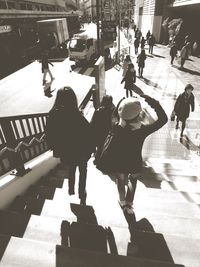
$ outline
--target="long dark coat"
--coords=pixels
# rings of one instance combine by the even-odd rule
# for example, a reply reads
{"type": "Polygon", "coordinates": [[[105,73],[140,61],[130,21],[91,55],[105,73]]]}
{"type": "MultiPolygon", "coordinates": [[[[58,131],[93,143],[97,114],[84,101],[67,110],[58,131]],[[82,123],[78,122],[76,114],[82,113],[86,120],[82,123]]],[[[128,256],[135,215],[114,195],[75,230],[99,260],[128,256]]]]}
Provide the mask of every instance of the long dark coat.
{"type": "Polygon", "coordinates": [[[53,151],[54,156],[65,160],[66,163],[73,163],[78,164],[79,162],[86,161],[90,158],[91,154],[94,150],[94,144],[91,126],[90,126],[89,122],[85,119],[81,112],[77,110],[72,112],[68,112],[64,109],[54,109],[50,111],[46,126],[46,132],[47,142],[49,146],[53,151]]]}
{"type": "Polygon", "coordinates": [[[129,69],[126,73],[125,77],[122,79],[121,83],[125,81],[125,85],[124,88],[129,90],[133,90],[134,88],[134,84],[136,81],[136,73],[135,69],[132,73],[129,69]]]}
{"type": "Polygon", "coordinates": [[[190,106],[192,111],[194,111],[195,106],[194,101],[194,96],[192,93],[188,98],[185,92],[181,94],[180,94],[177,99],[174,108],[174,110],[177,116],[177,117],[180,121],[184,121],[189,117],[190,111],[190,106]]]}

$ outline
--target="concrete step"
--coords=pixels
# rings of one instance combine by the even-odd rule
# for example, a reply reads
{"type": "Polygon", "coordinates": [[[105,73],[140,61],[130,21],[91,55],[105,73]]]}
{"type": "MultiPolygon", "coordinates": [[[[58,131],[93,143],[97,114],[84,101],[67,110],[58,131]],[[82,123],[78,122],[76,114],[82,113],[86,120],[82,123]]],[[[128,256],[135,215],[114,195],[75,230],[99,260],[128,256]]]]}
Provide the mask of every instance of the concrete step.
{"type": "Polygon", "coordinates": [[[49,199],[53,199],[54,194],[56,189],[53,185],[53,188],[52,186],[40,185],[33,185],[28,188],[28,189],[25,193],[26,196],[28,196],[36,198],[49,199]]]}
{"type": "Polygon", "coordinates": [[[40,198],[38,199],[27,196],[17,196],[8,208],[8,210],[21,213],[29,214],[33,214],[40,215],[44,204],[45,200],[40,198]]]}
{"type": "Polygon", "coordinates": [[[134,266],[135,267],[160,267],[181,266],[183,267],[183,265],[177,265],[170,263],[159,261],[145,259],[141,259],[136,257],[125,257],[123,256],[106,254],[94,252],[78,249],[69,248],[62,246],[57,246],[57,256],[59,255],[58,259],[57,266],[62,267],[67,266],[71,266],[72,261],[75,264],[72,266],[80,267],[94,267],[92,266],[99,267],[106,266],[119,267],[123,266],[124,267],[134,266]]]}
{"type": "Polygon", "coordinates": [[[159,202],[184,202],[189,203],[187,202],[193,203],[200,204],[200,193],[190,193],[181,191],[173,190],[175,191],[164,190],[156,188],[147,188],[138,183],[138,185],[135,196],[135,200],[137,200],[137,198],[146,198],[155,199],[159,202]]]}
{"type": "Polygon", "coordinates": [[[51,186],[59,188],[62,188],[63,187],[64,179],[63,177],[59,177],[58,175],[49,174],[49,175],[42,177],[41,178],[38,183],[38,185],[42,185],[51,186]]]}
{"type": "Polygon", "coordinates": [[[119,266],[123,266],[127,267],[131,266],[140,267],[169,267],[173,266],[180,267],[184,265],[177,265],[165,262],[131,257],[127,257],[107,254],[78,249],[69,248],[49,243],[11,237],[11,238],[3,255],[1,262],[1,266],[6,267],[12,267],[16,266],[25,267],[41,266],[44,267],[66,267],[64,266],[73,267],[86,267],[119,266]]]}
{"type": "Polygon", "coordinates": [[[11,237],[11,238],[3,255],[0,266],[5,267],[14,267],[18,266],[23,267],[33,267],[37,266],[48,267],[56,267],[56,261],[55,244],[25,239],[21,239],[16,237],[11,237]]]}
{"type": "Polygon", "coordinates": [[[8,211],[4,211],[0,210],[0,234],[11,235],[19,237],[22,237],[25,231],[25,230],[30,218],[30,215],[28,214],[22,214],[15,212],[8,211]]]}
{"type": "MultiPolygon", "coordinates": [[[[148,238],[151,240],[152,237],[152,242],[149,241],[149,247],[151,243],[153,247],[160,246],[159,239],[165,240],[167,247],[165,250],[169,250],[175,263],[180,263],[185,264],[185,262],[193,262],[193,265],[185,265],[194,267],[198,266],[197,263],[199,258],[200,244],[200,235],[193,235],[192,230],[188,235],[183,233],[182,232],[182,236],[177,235],[181,233],[176,232],[175,225],[170,229],[173,228],[175,235],[172,234],[156,234],[158,239],[154,240],[156,237],[151,236],[146,238],[148,238]]],[[[22,238],[38,241],[46,242],[54,244],[61,244],[60,227],[61,227],[62,219],[42,216],[32,215],[30,219],[25,232],[22,238]]],[[[119,255],[127,255],[128,244],[130,241],[130,234],[127,225],[125,225],[122,227],[116,227],[111,225],[111,229],[113,233],[119,255]]],[[[141,230],[147,230],[152,231],[147,227],[147,222],[138,221],[137,228],[141,230]]],[[[156,230],[157,226],[149,221],[148,223],[152,225],[152,229],[156,230]]],[[[156,250],[151,254],[151,258],[155,257],[160,253],[156,254],[156,250]]],[[[67,218],[71,222],[76,220],[67,218]]],[[[191,226],[194,226],[194,220],[191,224],[191,226]]],[[[148,253],[148,248],[145,248],[147,251],[148,253]]],[[[169,220],[167,224],[170,224],[169,220]]],[[[197,226],[199,226],[199,221],[197,226]]],[[[146,244],[146,239],[144,243],[146,244]]],[[[144,256],[144,252],[142,255],[144,256]]]]}
{"type": "MultiPolygon", "coordinates": [[[[134,207],[136,214],[143,211],[143,214],[147,209],[149,213],[150,212],[155,212],[161,214],[170,215],[174,215],[182,217],[191,218],[196,218],[200,219],[200,210],[198,205],[194,203],[188,202],[177,202],[157,201],[157,198],[150,197],[146,195],[142,192],[136,194],[134,203],[134,207]]],[[[56,216],[61,216],[65,215],[67,210],[70,212],[70,207],[69,205],[72,198],[66,195],[65,190],[60,189],[56,189],[56,192],[53,201],[46,200],[42,210],[41,215],[56,216]],[[64,205],[60,205],[61,202],[64,205]]],[[[109,203],[106,203],[106,208],[105,206],[104,211],[109,208],[111,209],[115,206],[116,208],[117,199],[115,200],[116,204],[112,199],[109,203]]],[[[102,209],[104,203],[100,201],[98,203],[94,203],[95,207],[97,206],[102,209]]],[[[93,203],[88,200],[91,206],[93,203]]],[[[77,203],[79,201],[76,196],[77,203]]]]}
{"type": "MultiPolygon", "coordinates": [[[[199,255],[200,247],[199,239],[197,239],[181,236],[163,234],[152,232],[136,231],[134,240],[138,247],[138,252],[134,255],[138,257],[172,262],[182,264],[186,267],[200,267],[199,255]]],[[[115,227],[111,227],[117,246],[119,255],[131,255],[132,245],[128,242],[130,242],[130,232],[126,229],[115,227]]]]}

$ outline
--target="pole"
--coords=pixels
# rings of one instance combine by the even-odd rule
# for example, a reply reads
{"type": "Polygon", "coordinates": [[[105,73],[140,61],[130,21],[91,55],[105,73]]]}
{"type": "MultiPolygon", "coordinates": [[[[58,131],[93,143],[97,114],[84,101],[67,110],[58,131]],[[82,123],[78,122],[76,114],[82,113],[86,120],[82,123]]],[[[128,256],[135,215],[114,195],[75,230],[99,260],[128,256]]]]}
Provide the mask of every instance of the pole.
{"type": "Polygon", "coordinates": [[[100,27],[99,22],[100,18],[99,9],[99,0],[96,0],[96,6],[97,20],[97,48],[98,56],[100,56],[100,27]]]}
{"type": "Polygon", "coordinates": [[[121,0],[119,0],[118,4],[119,2],[118,9],[118,20],[119,18],[118,25],[118,56],[117,61],[119,65],[120,61],[120,35],[121,21],[121,0]]]}

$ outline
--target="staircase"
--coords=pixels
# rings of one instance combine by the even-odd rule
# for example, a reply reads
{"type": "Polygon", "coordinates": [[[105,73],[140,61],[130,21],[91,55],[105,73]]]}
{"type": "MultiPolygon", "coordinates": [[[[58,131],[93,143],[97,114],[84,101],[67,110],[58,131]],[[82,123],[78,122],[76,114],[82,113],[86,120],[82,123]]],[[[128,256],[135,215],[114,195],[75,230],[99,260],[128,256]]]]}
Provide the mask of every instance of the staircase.
{"type": "Polygon", "coordinates": [[[59,165],[45,177],[41,177],[38,183],[30,186],[24,195],[16,197],[15,201],[5,210],[0,211],[0,266],[5,267],[19,266],[24,267],[40,266],[45,267],[70,267],[74,266],[81,267],[123,266],[146,267],[168,267],[173,266],[200,267],[200,259],[199,255],[200,247],[200,184],[195,167],[191,170],[185,161],[182,165],[181,160],[173,161],[155,158],[146,160],[141,179],[138,183],[135,199],[135,213],[137,221],[131,243],[128,224],[118,203],[118,196],[115,184],[109,178],[98,171],[90,160],[88,164],[87,197],[87,206],[80,205],[77,196],[68,196],[68,190],[67,169],[59,165]]]}

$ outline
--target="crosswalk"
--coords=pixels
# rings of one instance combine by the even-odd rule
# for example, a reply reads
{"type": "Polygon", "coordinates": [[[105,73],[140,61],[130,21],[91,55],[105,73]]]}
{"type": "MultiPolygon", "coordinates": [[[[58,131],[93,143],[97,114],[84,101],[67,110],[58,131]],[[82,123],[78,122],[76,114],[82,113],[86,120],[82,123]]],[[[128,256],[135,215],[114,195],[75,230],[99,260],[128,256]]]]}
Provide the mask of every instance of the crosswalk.
{"type": "Polygon", "coordinates": [[[72,67],[72,71],[77,73],[80,74],[92,77],[95,77],[95,68],[93,67],[85,67],[87,66],[80,67],[72,66],[71,69],[72,67]]]}

